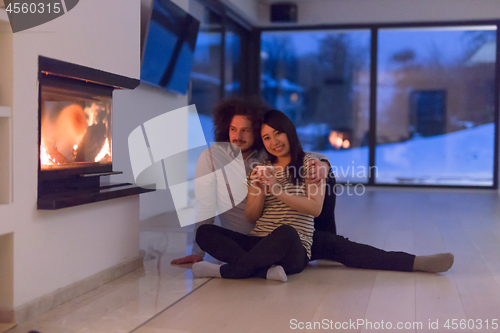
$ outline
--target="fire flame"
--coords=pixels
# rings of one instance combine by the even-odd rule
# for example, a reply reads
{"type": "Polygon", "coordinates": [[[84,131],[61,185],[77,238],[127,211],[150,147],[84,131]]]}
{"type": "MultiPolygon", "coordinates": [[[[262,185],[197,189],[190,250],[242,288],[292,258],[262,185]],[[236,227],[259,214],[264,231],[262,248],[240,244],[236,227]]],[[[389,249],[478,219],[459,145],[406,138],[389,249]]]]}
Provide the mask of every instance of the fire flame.
{"type": "MultiPolygon", "coordinates": [[[[103,123],[107,126],[107,120],[104,115],[107,114],[107,110],[102,106],[92,102],[93,105],[83,108],[78,104],[72,104],[63,108],[59,113],[55,120],[48,116],[42,118],[42,124],[40,154],[40,161],[42,166],[73,164],[76,157],[80,152],[78,152],[87,131],[90,127],[95,125],[99,126],[103,123]]],[[[111,161],[111,150],[108,138],[106,138],[101,150],[97,156],[93,157],[87,156],[91,161],[105,163],[111,161]]]]}
{"type": "Polygon", "coordinates": [[[45,146],[44,142],[42,140],[41,145],[41,152],[40,156],[41,164],[44,165],[52,165],[56,164],[55,162],[48,153],[45,146]]]}
{"type": "Polygon", "coordinates": [[[107,156],[111,156],[111,153],[108,138],[106,138],[105,142],[103,146],[103,147],[99,153],[95,158],[95,162],[98,162],[105,158],[107,156]]]}
{"type": "Polygon", "coordinates": [[[344,148],[345,149],[350,148],[350,144],[349,140],[345,139],[344,141],[344,133],[339,132],[335,131],[331,131],[329,137],[329,141],[332,146],[336,149],[344,148]]]}
{"type": "Polygon", "coordinates": [[[93,104],[89,107],[86,107],[84,110],[85,115],[87,116],[87,120],[88,126],[93,126],[91,125],[97,124],[97,115],[100,109],[99,106],[95,103],[91,103],[93,104]]]}

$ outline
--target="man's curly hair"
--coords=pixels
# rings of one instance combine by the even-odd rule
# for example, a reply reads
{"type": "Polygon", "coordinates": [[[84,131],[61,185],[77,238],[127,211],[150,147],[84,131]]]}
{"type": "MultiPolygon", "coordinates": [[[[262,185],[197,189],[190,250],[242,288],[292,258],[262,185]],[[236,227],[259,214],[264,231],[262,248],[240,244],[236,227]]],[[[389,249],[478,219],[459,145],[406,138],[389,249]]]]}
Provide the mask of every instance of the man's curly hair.
{"type": "Polygon", "coordinates": [[[215,107],[213,112],[214,116],[213,120],[214,126],[214,138],[216,142],[229,142],[229,130],[231,121],[235,115],[239,115],[246,116],[252,123],[254,139],[253,149],[258,149],[262,147],[262,140],[260,140],[260,132],[264,113],[271,108],[265,104],[258,98],[254,97],[250,98],[234,97],[229,99],[223,100],[215,107]]]}

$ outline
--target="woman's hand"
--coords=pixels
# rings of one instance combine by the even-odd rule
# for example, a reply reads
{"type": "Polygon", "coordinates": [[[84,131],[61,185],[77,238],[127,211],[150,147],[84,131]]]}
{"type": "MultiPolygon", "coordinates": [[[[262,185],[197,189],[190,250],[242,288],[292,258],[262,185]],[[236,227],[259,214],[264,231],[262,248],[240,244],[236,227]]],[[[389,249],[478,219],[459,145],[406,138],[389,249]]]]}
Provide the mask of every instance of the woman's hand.
{"type": "Polygon", "coordinates": [[[253,169],[255,170],[252,172],[253,177],[258,184],[262,185],[262,187],[258,187],[267,195],[273,194],[273,190],[277,184],[279,187],[279,184],[276,179],[275,174],[275,170],[272,168],[265,167],[267,168],[262,168],[257,170],[253,169]]]}
{"type": "Polygon", "coordinates": [[[253,170],[250,176],[250,177],[252,180],[252,185],[260,190],[261,193],[265,193],[266,189],[266,186],[262,179],[262,174],[260,168],[259,170],[257,165],[253,170]]]}
{"type": "Polygon", "coordinates": [[[275,176],[275,170],[270,168],[267,168],[261,172],[261,176],[259,177],[260,181],[266,185],[266,195],[273,194],[273,188],[274,190],[276,185],[280,186],[279,185],[275,176]]]}

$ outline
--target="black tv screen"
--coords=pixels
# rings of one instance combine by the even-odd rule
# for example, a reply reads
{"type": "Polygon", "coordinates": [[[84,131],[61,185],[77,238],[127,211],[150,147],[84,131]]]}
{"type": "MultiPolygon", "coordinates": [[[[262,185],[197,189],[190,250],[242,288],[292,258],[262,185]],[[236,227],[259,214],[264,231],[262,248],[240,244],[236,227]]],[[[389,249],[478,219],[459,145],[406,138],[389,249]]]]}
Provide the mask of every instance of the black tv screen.
{"type": "Polygon", "coordinates": [[[154,0],[143,54],[141,69],[141,81],[145,82],[149,84],[183,94],[187,92],[194,55],[194,53],[200,22],[169,0],[154,0]]]}

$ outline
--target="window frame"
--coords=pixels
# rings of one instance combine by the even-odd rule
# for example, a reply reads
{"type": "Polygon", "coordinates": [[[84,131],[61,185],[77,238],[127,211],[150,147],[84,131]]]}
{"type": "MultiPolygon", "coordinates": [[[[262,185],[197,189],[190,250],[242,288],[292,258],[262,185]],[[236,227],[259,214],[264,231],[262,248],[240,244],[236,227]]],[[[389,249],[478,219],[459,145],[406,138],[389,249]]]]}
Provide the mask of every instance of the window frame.
{"type": "Polygon", "coordinates": [[[259,40],[255,43],[256,34],[254,33],[257,29],[234,11],[217,0],[193,0],[204,6],[209,10],[220,16],[222,21],[221,42],[220,75],[221,83],[219,87],[219,94],[223,100],[226,96],[225,91],[226,78],[225,77],[226,43],[226,34],[229,30],[230,24],[236,25],[238,29],[244,33],[241,36],[241,77],[240,96],[248,96],[256,93],[253,91],[254,83],[252,77],[254,76],[258,77],[256,73],[252,73],[253,62],[248,60],[256,58],[248,52],[253,49],[254,43],[260,48],[260,33],[258,36],[259,40]],[[246,57],[243,55],[250,55],[246,57]]]}

